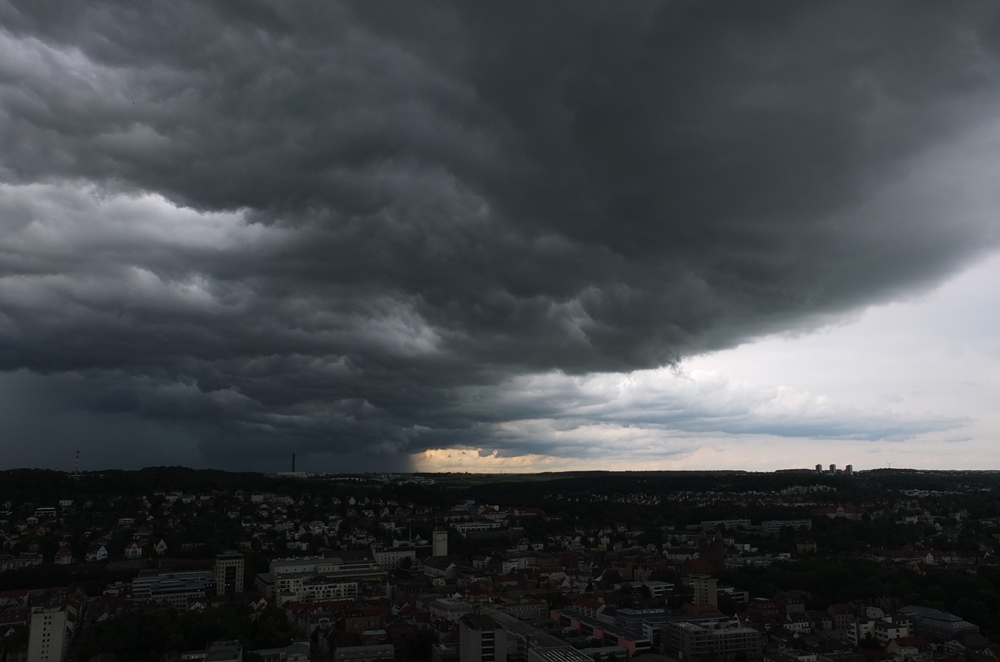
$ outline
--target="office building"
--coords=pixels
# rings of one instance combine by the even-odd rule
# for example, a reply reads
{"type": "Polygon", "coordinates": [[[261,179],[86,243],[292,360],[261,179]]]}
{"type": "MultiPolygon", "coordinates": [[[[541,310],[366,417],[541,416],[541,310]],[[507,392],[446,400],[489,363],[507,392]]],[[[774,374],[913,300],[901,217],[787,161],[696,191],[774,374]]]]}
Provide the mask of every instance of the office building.
{"type": "MultiPolygon", "coordinates": [[[[503,527],[503,523],[496,521],[473,521],[469,522],[458,522],[451,525],[458,533],[464,536],[469,533],[499,530],[503,527]]],[[[435,541],[437,534],[435,531],[435,541]]]]}
{"type": "Polygon", "coordinates": [[[501,611],[496,611],[490,615],[491,619],[506,631],[506,635],[508,660],[524,662],[530,650],[536,650],[561,647],[566,645],[565,641],[540,629],[501,611]]]}
{"type": "Polygon", "coordinates": [[[596,637],[603,646],[623,646],[627,650],[630,657],[649,651],[651,647],[651,640],[642,633],[634,632],[586,615],[571,609],[561,609],[550,612],[552,617],[559,626],[575,628],[580,635],[596,637]]]}
{"type": "Polygon", "coordinates": [[[916,606],[907,606],[899,609],[899,614],[912,619],[916,634],[924,637],[933,642],[942,642],[957,639],[960,635],[979,632],[979,628],[956,615],[936,609],[916,606]]]}
{"type": "Polygon", "coordinates": [[[526,597],[515,597],[511,598],[498,598],[494,603],[495,609],[502,611],[518,619],[525,620],[533,620],[547,617],[549,612],[548,604],[543,600],[534,599],[526,597]]]}
{"type": "Polygon", "coordinates": [[[374,558],[379,567],[385,569],[395,569],[400,567],[405,561],[411,565],[416,564],[416,550],[412,548],[401,548],[400,547],[374,551],[374,558]]]}
{"type": "Polygon", "coordinates": [[[720,662],[736,662],[736,660],[747,660],[751,662],[762,659],[763,643],[761,635],[756,629],[740,625],[736,619],[713,621],[681,621],[669,622],[664,626],[663,637],[666,654],[681,660],[704,660],[711,659],[720,662]]]}
{"type": "Polygon", "coordinates": [[[627,650],[621,646],[604,646],[606,647],[589,648],[581,649],[578,651],[594,662],[627,662],[628,658],[627,650]]]}
{"type": "Polygon", "coordinates": [[[322,575],[304,577],[299,583],[292,580],[288,582],[295,587],[278,590],[275,595],[275,600],[279,606],[283,606],[289,602],[321,602],[341,600],[353,600],[357,598],[359,590],[358,582],[322,575]]]}
{"type": "Polygon", "coordinates": [[[693,605],[702,606],[718,607],[717,588],[718,579],[709,576],[704,575],[694,577],[691,583],[693,590],[693,605]]]}
{"type": "Polygon", "coordinates": [[[431,602],[427,605],[425,610],[437,617],[453,622],[458,622],[465,616],[474,612],[474,607],[469,603],[456,598],[448,597],[442,597],[431,602]]]}
{"type": "Polygon", "coordinates": [[[334,662],[392,662],[395,658],[395,650],[392,644],[375,644],[357,646],[337,647],[334,656],[334,662]]]}
{"type": "Polygon", "coordinates": [[[742,518],[734,518],[736,519],[712,520],[702,520],[699,526],[702,530],[713,532],[723,527],[726,531],[731,531],[741,529],[745,530],[750,529],[752,525],[750,519],[742,518]]]}
{"type": "Polygon", "coordinates": [[[807,518],[802,519],[780,520],[763,520],[759,528],[762,533],[769,534],[779,534],[785,527],[800,530],[812,530],[812,520],[807,518]]]}
{"type": "Polygon", "coordinates": [[[217,555],[215,563],[215,578],[216,594],[220,596],[243,592],[244,586],[245,560],[241,553],[234,551],[228,551],[217,555]]]}
{"type": "Polygon", "coordinates": [[[255,649],[249,652],[260,658],[260,662],[310,662],[311,656],[311,643],[307,638],[302,640],[294,640],[290,645],[282,647],[267,649],[255,649]]]}
{"type": "Polygon", "coordinates": [[[469,614],[461,618],[459,636],[459,662],[507,662],[507,643],[506,630],[490,617],[482,614],[469,614]]]}
{"type": "Polygon", "coordinates": [[[358,592],[358,582],[366,580],[380,580],[386,577],[387,571],[381,568],[371,550],[344,550],[325,556],[302,557],[271,560],[268,573],[260,573],[256,576],[255,585],[260,594],[270,600],[275,600],[282,604],[291,601],[304,602],[354,598],[358,592]]]}
{"type": "Polygon", "coordinates": [[[670,619],[670,614],[666,609],[660,608],[638,609],[620,608],[615,611],[615,625],[626,630],[642,634],[644,638],[649,640],[653,648],[657,648],[661,640],[662,625],[670,619]]]}
{"type": "Polygon", "coordinates": [[[318,574],[348,576],[384,576],[374,555],[371,550],[344,550],[331,553],[327,556],[318,556],[275,559],[270,562],[269,573],[276,577],[300,575],[318,574]]]}
{"type": "Polygon", "coordinates": [[[132,598],[138,600],[149,600],[166,603],[180,610],[186,610],[191,600],[202,600],[216,593],[215,589],[216,573],[209,571],[202,571],[167,573],[159,573],[143,571],[132,581],[132,598]]]}
{"type": "Polygon", "coordinates": [[[439,557],[448,556],[448,534],[447,530],[436,530],[433,532],[432,547],[432,556],[439,557]]]}

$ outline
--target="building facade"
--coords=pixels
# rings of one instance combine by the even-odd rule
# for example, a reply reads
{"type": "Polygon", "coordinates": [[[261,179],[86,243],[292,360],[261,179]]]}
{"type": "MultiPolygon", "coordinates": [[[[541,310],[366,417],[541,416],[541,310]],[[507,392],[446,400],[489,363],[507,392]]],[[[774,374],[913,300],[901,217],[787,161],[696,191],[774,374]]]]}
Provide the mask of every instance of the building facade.
{"type": "Polygon", "coordinates": [[[243,592],[244,586],[245,563],[243,554],[235,551],[228,551],[217,555],[215,563],[215,578],[216,594],[220,596],[243,592]]]}
{"type": "Polygon", "coordinates": [[[763,643],[761,635],[756,629],[743,626],[734,619],[725,621],[696,623],[688,621],[679,621],[667,623],[664,628],[663,637],[665,649],[668,655],[690,662],[706,661],[729,662],[745,659],[751,661],[762,659],[763,643]]]}
{"type": "Polygon", "coordinates": [[[507,662],[507,651],[506,630],[489,617],[481,614],[468,614],[460,620],[459,653],[459,662],[507,662]]]}
{"type": "Polygon", "coordinates": [[[68,642],[67,633],[67,610],[62,606],[41,606],[33,609],[31,615],[27,656],[27,662],[62,662],[68,642]]]}

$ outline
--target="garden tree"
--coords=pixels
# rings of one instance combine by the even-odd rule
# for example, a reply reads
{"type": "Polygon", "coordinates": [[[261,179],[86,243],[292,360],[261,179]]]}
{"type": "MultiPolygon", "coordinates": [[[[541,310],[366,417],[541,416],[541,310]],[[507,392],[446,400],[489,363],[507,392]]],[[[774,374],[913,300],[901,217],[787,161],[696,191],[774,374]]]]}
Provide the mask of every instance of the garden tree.
{"type": "Polygon", "coordinates": [[[614,584],[623,582],[623,577],[619,571],[613,568],[609,568],[602,573],[601,580],[603,583],[614,584]]]}
{"type": "Polygon", "coordinates": [[[878,651],[883,650],[881,645],[874,639],[871,633],[869,633],[859,642],[859,646],[864,649],[872,651],[878,651]]]}
{"type": "Polygon", "coordinates": [[[406,647],[407,654],[406,659],[413,660],[420,660],[425,662],[429,662],[432,657],[432,646],[440,640],[436,631],[431,629],[418,629],[412,638],[408,639],[406,647]]]}
{"type": "Polygon", "coordinates": [[[676,574],[674,571],[667,569],[661,569],[657,568],[651,573],[650,580],[654,581],[675,582],[677,578],[676,574]]]}
{"type": "Polygon", "coordinates": [[[50,562],[54,561],[55,552],[59,550],[59,541],[50,533],[48,533],[38,541],[39,547],[39,551],[43,556],[46,562],[50,562]]]}
{"type": "Polygon", "coordinates": [[[561,609],[570,606],[571,602],[572,602],[570,596],[561,591],[550,595],[547,599],[550,609],[561,609]]]}
{"type": "Polygon", "coordinates": [[[634,608],[638,606],[638,598],[643,596],[634,588],[629,584],[622,587],[619,593],[622,597],[622,601],[621,606],[630,608],[634,608]]]}
{"type": "Polygon", "coordinates": [[[294,637],[302,637],[303,633],[289,624],[288,618],[282,609],[274,606],[268,606],[253,623],[253,634],[248,646],[249,649],[271,648],[288,645],[294,637]]]}
{"type": "Polygon", "coordinates": [[[115,530],[110,536],[106,546],[110,559],[123,559],[126,542],[124,535],[121,531],[115,530]]]}
{"type": "Polygon", "coordinates": [[[478,550],[478,545],[470,542],[463,536],[449,529],[448,538],[448,549],[449,555],[455,555],[470,556],[475,554],[478,550]]]}
{"type": "Polygon", "coordinates": [[[269,607],[252,620],[252,610],[245,604],[229,603],[200,612],[179,612],[172,608],[167,608],[137,612],[125,612],[114,618],[95,624],[80,647],[81,658],[87,659],[99,653],[113,653],[122,662],[137,662],[161,656],[168,651],[204,650],[210,642],[222,639],[238,639],[246,650],[287,646],[292,640],[303,636],[302,632],[290,625],[283,611],[276,607],[269,607]]]}
{"type": "Polygon", "coordinates": [[[729,569],[722,574],[722,580],[747,590],[756,596],[770,596],[779,590],[801,589],[811,594],[810,608],[823,608],[830,604],[859,599],[898,597],[905,603],[931,607],[954,613],[979,626],[988,633],[1000,633],[1000,570],[983,566],[976,575],[962,570],[948,569],[920,574],[904,568],[891,567],[855,559],[826,559],[805,560],[793,563],[775,563],[764,569],[747,568],[729,569]]]}
{"type": "Polygon", "coordinates": [[[0,590],[49,588],[55,586],[68,586],[75,584],[82,586],[88,595],[98,595],[107,584],[117,581],[129,581],[135,572],[123,571],[110,572],[105,565],[94,565],[84,568],[46,564],[8,571],[0,573],[0,590]]]}
{"type": "Polygon", "coordinates": [[[731,616],[742,609],[743,605],[738,604],[728,593],[719,592],[717,598],[717,608],[723,613],[731,616]]]}

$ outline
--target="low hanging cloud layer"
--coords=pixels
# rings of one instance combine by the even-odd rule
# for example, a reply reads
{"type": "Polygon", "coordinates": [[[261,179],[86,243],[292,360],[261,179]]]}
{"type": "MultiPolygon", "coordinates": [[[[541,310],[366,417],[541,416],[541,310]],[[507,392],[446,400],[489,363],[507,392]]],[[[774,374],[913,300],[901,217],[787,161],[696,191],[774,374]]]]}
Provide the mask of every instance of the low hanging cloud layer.
{"type": "Polygon", "coordinates": [[[595,387],[609,373],[614,380],[778,331],[816,329],[866,305],[920,292],[998,245],[996,161],[1000,151],[1000,12],[994,5],[782,4],[767,8],[712,2],[553,3],[187,2],[0,2],[0,370],[47,376],[53,402],[88,412],[126,414],[184,429],[213,463],[248,463],[292,451],[397,458],[429,448],[477,445],[514,452],[587,454],[509,430],[515,420],[561,420],[573,424],[645,425],[680,431],[890,440],[960,424],[932,416],[902,417],[896,412],[824,409],[808,398],[787,412],[766,410],[782,397],[764,393],[718,398],[655,385],[624,401],[595,387]],[[560,382],[529,400],[522,393],[540,379],[560,382]]]}

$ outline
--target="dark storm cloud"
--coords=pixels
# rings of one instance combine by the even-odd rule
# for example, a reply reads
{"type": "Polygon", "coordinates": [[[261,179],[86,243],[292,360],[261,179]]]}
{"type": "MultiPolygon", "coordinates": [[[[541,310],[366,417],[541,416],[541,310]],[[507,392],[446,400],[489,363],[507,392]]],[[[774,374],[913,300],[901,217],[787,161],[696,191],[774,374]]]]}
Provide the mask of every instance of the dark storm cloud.
{"type": "Polygon", "coordinates": [[[777,3],[764,7],[733,3],[404,3],[7,2],[0,3],[0,224],[0,368],[88,378],[76,401],[89,410],[187,422],[201,432],[204,453],[223,458],[235,448],[264,454],[285,444],[316,452],[364,449],[389,455],[437,444],[474,443],[487,425],[538,412],[558,415],[564,402],[504,404],[497,394],[522,375],[547,371],[625,371],[667,364],[689,354],[732,346],[762,333],[822,323],[858,306],[928,285],[997,243],[996,225],[964,146],[981,143],[998,108],[997,11],[988,4],[936,5],[777,3]]]}

